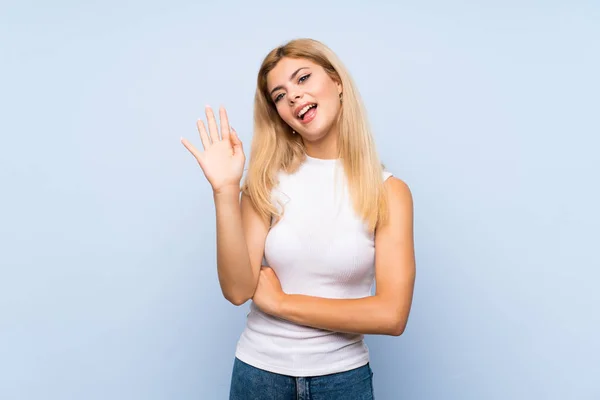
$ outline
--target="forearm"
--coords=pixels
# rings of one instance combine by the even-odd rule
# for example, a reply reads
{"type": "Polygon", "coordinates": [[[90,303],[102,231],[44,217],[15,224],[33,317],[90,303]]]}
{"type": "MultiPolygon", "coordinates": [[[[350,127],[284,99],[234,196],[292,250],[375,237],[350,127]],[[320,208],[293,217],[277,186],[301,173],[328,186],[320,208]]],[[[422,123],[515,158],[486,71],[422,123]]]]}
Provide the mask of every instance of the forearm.
{"type": "Polygon", "coordinates": [[[240,204],[239,190],[231,190],[226,192],[214,193],[216,215],[217,249],[217,265],[219,281],[224,297],[234,304],[239,305],[251,298],[256,287],[257,277],[253,273],[243,229],[240,204]]]}
{"type": "Polygon", "coordinates": [[[333,299],[299,295],[285,295],[278,312],[280,318],[299,324],[332,331],[367,334],[400,335],[404,330],[408,314],[402,310],[407,308],[396,306],[397,302],[390,301],[378,295],[355,299],[333,299]]]}

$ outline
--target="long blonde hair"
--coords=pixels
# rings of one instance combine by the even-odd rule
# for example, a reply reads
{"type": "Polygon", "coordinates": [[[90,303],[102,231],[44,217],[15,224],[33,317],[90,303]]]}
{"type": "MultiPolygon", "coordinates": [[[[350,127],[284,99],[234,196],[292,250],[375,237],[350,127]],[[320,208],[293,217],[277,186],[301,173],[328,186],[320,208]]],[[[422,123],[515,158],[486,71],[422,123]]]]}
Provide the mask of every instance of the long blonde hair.
{"type": "Polygon", "coordinates": [[[277,184],[278,171],[295,172],[305,158],[305,150],[301,135],[292,135],[292,130],[280,117],[273,102],[268,94],[267,75],[283,57],[307,59],[321,66],[334,81],[342,83],[343,99],[337,123],[339,133],[338,148],[355,212],[362,218],[371,232],[388,217],[386,197],[382,174],[382,168],[368,123],[365,110],[359,93],[346,69],[333,51],[321,42],[311,39],[295,39],[269,52],[259,70],[254,102],[254,134],[251,147],[248,171],[242,187],[242,192],[250,197],[255,208],[265,220],[277,219],[282,215],[271,201],[271,191],[277,184]]]}

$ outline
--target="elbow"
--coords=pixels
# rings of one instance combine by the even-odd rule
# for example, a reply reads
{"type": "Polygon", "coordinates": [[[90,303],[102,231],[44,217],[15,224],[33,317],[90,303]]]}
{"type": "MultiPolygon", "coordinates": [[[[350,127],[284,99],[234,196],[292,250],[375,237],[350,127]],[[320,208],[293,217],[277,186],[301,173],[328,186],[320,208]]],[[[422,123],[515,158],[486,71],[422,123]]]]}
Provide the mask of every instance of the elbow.
{"type": "Polygon", "coordinates": [[[246,303],[248,299],[249,298],[243,298],[239,297],[241,298],[235,298],[227,299],[230,303],[236,306],[240,306],[246,303]]]}
{"type": "Polygon", "coordinates": [[[226,285],[221,281],[221,290],[224,297],[227,301],[236,306],[240,306],[244,304],[249,300],[253,298],[256,288],[258,281],[256,278],[253,282],[236,282],[230,285],[226,285]]]}
{"type": "Polygon", "coordinates": [[[236,306],[240,306],[244,304],[249,300],[253,298],[256,289],[256,285],[251,285],[253,286],[239,287],[238,286],[237,290],[230,290],[226,292],[224,290],[223,294],[227,301],[236,306]]]}
{"type": "Polygon", "coordinates": [[[384,335],[395,336],[399,336],[403,334],[407,325],[410,308],[405,306],[405,304],[400,302],[387,302],[382,308],[383,312],[381,315],[382,320],[383,319],[384,335]]]}
{"type": "Polygon", "coordinates": [[[393,315],[393,316],[389,318],[387,326],[386,334],[390,336],[399,336],[403,334],[405,330],[407,323],[407,319],[397,315],[393,315]]]}
{"type": "Polygon", "coordinates": [[[249,295],[245,293],[231,293],[223,292],[223,295],[226,300],[232,304],[236,306],[240,306],[244,304],[250,299],[252,298],[252,295],[249,295]]]}
{"type": "Polygon", "coordinates": [[[378,303],[373,303],[376,311],[378,312],[375,313],[378,326],[377,333],[386,336],[399,336],[404,333],[407,323],[410,310],[410,304],[407,304],[404,299],[396,296],[377,294],[374,296],[378,303]]]}
{"type": "Polygon", "coordinates": [[[390,336],[399,336],[403,334],[405,329],[405,325],[400,323],[397,323],[393,325],[389,333],[390,336]]]}
{"type": "Polygon", "coordinates": [[[246,303],[250,299],[254,296],[254,292],[256,287],[254,284],[250,285],[241,283],[237,283],[232,285],[226,285],[221,282],[221,291],[223,296],[227,301],[236,306],[240,306],[246,303]]]}
{"type": "Polygon", "coordinates": [[[235,306],[240,306],[246,303],[250,298],[246,296],[240,296],[224,295],[225,299],[235,306]]]}

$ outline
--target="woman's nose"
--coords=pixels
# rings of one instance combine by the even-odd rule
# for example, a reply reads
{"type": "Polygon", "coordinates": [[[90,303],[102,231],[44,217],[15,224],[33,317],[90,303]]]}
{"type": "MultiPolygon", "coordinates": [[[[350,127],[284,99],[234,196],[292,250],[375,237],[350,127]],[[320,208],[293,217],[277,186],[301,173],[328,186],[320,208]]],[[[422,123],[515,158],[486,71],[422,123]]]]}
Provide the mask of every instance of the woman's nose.
{"type": "Polygon", "coordinates": [[[290,101],[292,104],[298,102],[301,98],[301,94],[298,92],[294,93],[290,93],[290,94],[288,97],[290,101]]]}

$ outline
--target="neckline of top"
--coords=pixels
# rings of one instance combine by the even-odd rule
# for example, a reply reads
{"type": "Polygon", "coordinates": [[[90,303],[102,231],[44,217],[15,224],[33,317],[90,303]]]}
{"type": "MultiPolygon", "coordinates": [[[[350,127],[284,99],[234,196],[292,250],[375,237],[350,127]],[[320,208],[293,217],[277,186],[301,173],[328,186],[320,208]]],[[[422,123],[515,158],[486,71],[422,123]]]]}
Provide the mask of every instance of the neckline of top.
{"type": "Polygon", "coordinates": [[[317,165],[334,165],[340,162],[342,158],[325,159],[312,157],[306,154],[305,155],[306,159],[306,163],[317,165]]]}

